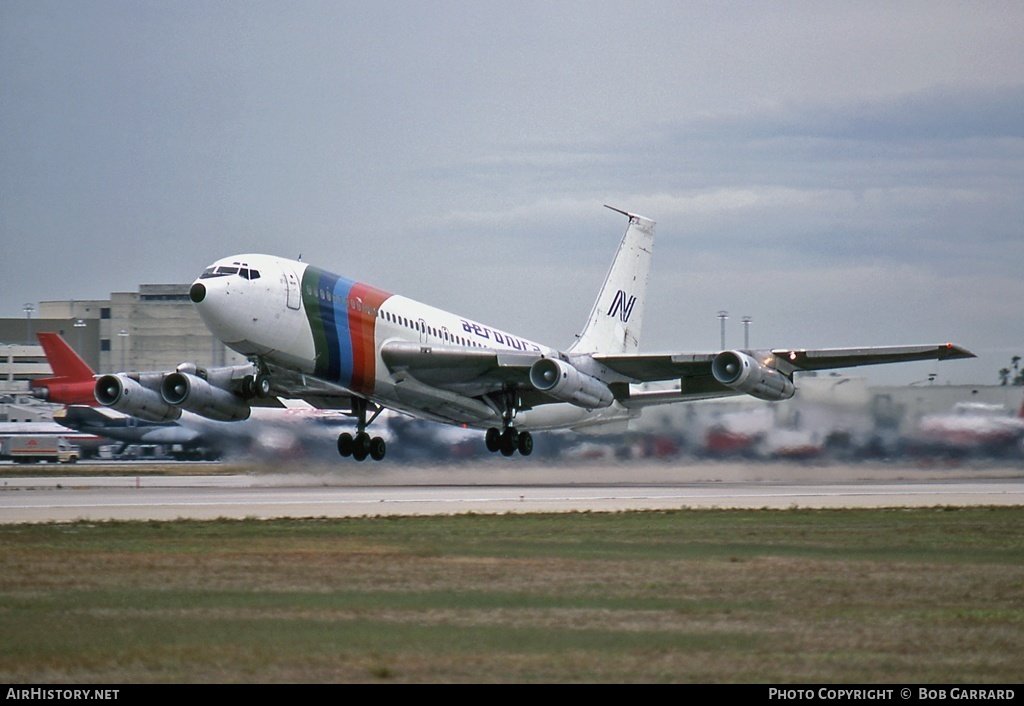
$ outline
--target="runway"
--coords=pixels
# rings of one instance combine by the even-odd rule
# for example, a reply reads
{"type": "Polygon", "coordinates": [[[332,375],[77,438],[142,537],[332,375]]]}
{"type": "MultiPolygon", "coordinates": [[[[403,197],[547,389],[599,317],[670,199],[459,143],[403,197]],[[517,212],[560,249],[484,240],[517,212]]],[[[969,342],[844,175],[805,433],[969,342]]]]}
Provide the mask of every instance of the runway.
{"type": "Polygon", "coordinates": [[[859,508],[1005,505],[1024,506],[1024,468],[1016,466],[990,468],[928,469],[893,466],[833,466],[645,463],[633,465],[516,466],[491,464],[425,467],[376,467],[369,465],[294,470],[222,468],[216,473],[147,475],[141,466],[138,475],[104,476],[100,475],[12,477],[0,479],[0,524],[74,521],[342,517],[479,513],[561,512],[599,512],[693,508],[859,508]]]}

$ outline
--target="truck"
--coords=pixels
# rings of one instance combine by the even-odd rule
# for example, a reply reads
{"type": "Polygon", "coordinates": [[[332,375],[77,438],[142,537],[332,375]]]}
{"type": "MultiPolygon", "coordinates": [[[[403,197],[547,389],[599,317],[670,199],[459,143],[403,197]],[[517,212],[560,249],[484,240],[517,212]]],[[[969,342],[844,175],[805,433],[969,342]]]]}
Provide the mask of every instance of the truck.
{"type": "Polygon", "coordinates": [[[0,458],[9,458],[18,463],[31,463],[41,461],[68,463],[76,463],[81,456],[81,448],[68,441],[65,437],[49,435],[19,435],[0,439],[0,458]]]}

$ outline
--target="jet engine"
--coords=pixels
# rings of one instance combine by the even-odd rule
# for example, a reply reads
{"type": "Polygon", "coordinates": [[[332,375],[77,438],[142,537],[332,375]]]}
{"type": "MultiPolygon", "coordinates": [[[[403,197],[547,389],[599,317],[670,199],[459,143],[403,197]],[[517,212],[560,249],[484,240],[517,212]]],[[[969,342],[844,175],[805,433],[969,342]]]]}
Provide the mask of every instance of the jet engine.
{"type": "Polygon", "coordinates": [[[181,410],[177,407],[166,403],[157,389],[162,376],[154,375],[135,377],[124,374],[108,374],[102,376],[97,380],[94,390],[95,399],[102,405],[147,421],[160,422],[177,420],[181,415],[181,410]]]}
{"type": "Polygon", "coordinates": [[[193,374],[179,370],[164,377],[160,389],[160,394],[164,402],[217,421],[240,421],[250,417],[251,409],[248,403],[230,391],[215,385],[193,374]]]}
{"type": "Polygon", "coordinates": [[[761,363],[747,354],[737,351],[726,351],[717,355],[712,362],[712,373],[716,380],[726,386],[766,401],[778,401],[791,398],[795,393],[795,387],[791,379],[777,370],[761,363]]]}
{"type": "Polygon", "coordinates": [[[571,365],[559,360],[550,358],[541,358],[531,366],[529,377],[534,388],[562,401],[587,409],[602,408],[610,406],[614,400],[613,394],[605,383],[580,371],[571,365]]]}

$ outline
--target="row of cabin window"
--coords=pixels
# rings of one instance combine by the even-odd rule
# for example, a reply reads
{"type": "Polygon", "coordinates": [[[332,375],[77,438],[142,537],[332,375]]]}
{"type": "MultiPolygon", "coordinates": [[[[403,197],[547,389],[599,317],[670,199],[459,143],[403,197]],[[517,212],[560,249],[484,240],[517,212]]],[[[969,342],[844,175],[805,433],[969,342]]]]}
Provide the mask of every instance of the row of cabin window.
{"type": "Polygon", "coordinates": [[[413,329],[419,332],[426,332],[445,341],[457,343],[465,346],[482,347],[481,344],[475,342],[452,334],[446,330],[439,330],[435,328],[419,322],[410,320],[404,317],[400,317],[389,312],[383,312],[379,311],[378,314],[390,322],[405,326],[413,329]]]}

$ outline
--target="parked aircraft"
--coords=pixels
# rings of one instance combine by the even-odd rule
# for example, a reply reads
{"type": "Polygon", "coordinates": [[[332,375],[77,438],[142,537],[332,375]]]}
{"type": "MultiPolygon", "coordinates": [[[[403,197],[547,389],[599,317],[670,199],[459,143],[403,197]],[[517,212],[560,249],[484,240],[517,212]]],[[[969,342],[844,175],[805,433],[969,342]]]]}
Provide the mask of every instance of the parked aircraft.
{"type": "Polygon", "coordinates": [[[357,421],[356,435],[344,431],[337,439],[338,453],[358,459],[385,457],[385,441],[365,431],[386,407],[429,420],[486,430],[486,447],[493,452],[528,455],[533,449],[532,431],[564,428],[618,433],[647,406],[742,394],[776,402],[794,396],[794,372],[918,360],[974,357],[972,353],[954,344],[811,350],[729,350],[711,353],[640,354],[639,345],[655,222],[642,216],[614,209],[628,218],[626,231],[581,335],[566,349],[556,349],[446,311],[295,261],[263,254],[236,255],[213,262],[190,287],[190,297],[209,330],[227,346],[249,358],[250,364],[216,369],[187,365],[169,373],[104,375],[97,381],[95,393],[101,404],[154,421],[177,419],[184,409],[222,421],[247,419],[253,406],[281,398],[301,398],[316,406],[347,410],[357,421]],[[672,389],[647,391],[641,383],[674,380],[672,389]]]}
{"type": "Polygon", "coordinates": [[[52,377],[33,380],[30,385],[34,397],[56,404],[96,406],[97,402],[94,394],[95,382],[95,375],[93,370],[59,334],[51,332],[38,332],[36,336],[43,348],[45,355],[53,373],[52,377]]]}
{"type": "Polygon", "coordinates": [[[913,454],[940,454],[954,456],[976,455],[999,456],[1024,453],[1024,400],[1016,416],[1004,406],[972,402],[958,402],[949,413],[925,415],[904,441],[905,450],[913,454]]]}
{"type": "MultiPolygon", "coordinates": [[[[222,457],[225,453],[244,452],[296,454],[311,438],[321,442],[336,424],[352,425],[350,419],[341,417],[335,412],[317,410],[309,407],[286,409],[263,409],[245,425],[223,424],[189,412],[174,420],[151,420],[100,406],[94,394],[97,375],[58,333],[36,333],[55,376],[34,381],[33,394],[52,403],[64,404],[65,408],[55,413],[53,427],[58,427],[62,435],[74,440],[103,437],[102,444],[119,443],[122,451],[129,446],[159,446],[169,450],[172,456],[190,459],[222,457]]],[[[84,446],[91,450],[99,444],[90,441],[84,446]]]]}
{"type": "Polygon", "coordinates": [[[82,434],[105,437],[105,443],[119,442],[123,445],[155,445],[180,447],[189,455],[201,454],[204,437],[198,428],[185,426],[175,421],[155,421],[137,418],[130,415],[102,408],[97,409],[98,403],[94,393],[97,374],[58,333],[39,331],[36,335],[53,372],[54,376],[33,381],[31,387],[34,396],[52,403],[65,405],[64,409],[54,414],[54,421],[66,435],[69,429],[82,434]]]}

